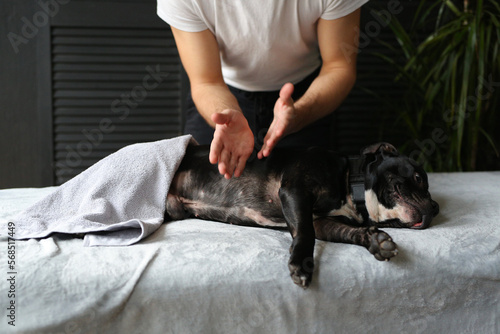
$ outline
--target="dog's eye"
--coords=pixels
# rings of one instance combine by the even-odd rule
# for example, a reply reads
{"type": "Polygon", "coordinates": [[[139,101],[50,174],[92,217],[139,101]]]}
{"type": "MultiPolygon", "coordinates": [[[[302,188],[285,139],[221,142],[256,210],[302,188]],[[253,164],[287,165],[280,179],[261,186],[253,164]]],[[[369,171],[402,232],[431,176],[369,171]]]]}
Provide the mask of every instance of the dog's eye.
{"type": "Polygon", "coordinates": [[[423,180],[419,173],[415,173],[414,175],[414,179],[417,184],[421,184],[423,181],[423,180]]]}

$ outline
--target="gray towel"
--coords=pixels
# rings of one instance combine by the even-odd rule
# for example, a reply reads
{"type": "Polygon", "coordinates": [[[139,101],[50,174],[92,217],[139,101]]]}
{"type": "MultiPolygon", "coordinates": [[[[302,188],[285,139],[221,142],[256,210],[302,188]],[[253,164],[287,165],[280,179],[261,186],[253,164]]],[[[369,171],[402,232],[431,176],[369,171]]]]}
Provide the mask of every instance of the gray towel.
{"type": "Polygon", "coordinates": [[[171,139],[148,143],[130,145],[112,154],[98,162],[77,176],[58,187],[55,191],[14,218],[16,228],[15,239],[42,238],[54,232],[73,234],[85,234],[84,246],[107,246],[130,245],[143,239],[155,231],[163,222],[167,193],[174,175],[185,153],[188,143],[195,143],[191,136],[187,135],[171,139]]]}

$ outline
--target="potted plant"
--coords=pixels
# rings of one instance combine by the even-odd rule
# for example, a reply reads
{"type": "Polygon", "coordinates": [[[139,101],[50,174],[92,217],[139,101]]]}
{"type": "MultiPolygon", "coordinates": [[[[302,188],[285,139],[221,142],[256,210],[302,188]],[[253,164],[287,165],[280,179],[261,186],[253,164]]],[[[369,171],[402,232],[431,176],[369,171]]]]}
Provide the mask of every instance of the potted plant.
{"type": "MultiPolygon", "coordinates": [[[[455,1],[447,0],[423,0],[419,5],[409,30],[404,29],[401,23],[394,16],[387,22],[397,41],[397,46],[384,43],[396,57],[378,54],[394,67],[395,73],[394,80],[405,88],[401,99],[384,100],[390,112],[398,112],[399,125],[404,127],[406,136],[403,151],[432,171],[468,171],[498,168],[499,155],[500,121],[500,30],[500,6],[496,0],[455,1]],[[434,27],[422,37],[422,32],[430,24],[434,27]]],[[[380,19],[388,19],[380,15],[380,19]]]]}

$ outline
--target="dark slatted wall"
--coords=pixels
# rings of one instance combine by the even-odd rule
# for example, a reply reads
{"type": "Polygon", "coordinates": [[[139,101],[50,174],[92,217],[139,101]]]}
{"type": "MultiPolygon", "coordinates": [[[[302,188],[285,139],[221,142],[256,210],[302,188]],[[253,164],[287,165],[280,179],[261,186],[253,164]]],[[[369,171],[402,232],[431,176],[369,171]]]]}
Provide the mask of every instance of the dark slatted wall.
{"type": "MultiPolygon", "coordinates": [[[[399,146],[398,141],[400,130],[393,126],[398,115],[392,115],[386,112],[386,105],[373,95],[380,95],[389,99],[400,95],[403,88],[399,87],[393,80],[394,76],[394,69],[374,54],[383,54],[390,57],[394,57],[393,53],[385,46],[380,41],[396,46],[397,42],[389,28],[383,25],[375,18],[371,12],[373,10],[389,12],[388,1],[371,0],[362,8],[360,44],[357,67],[357,81],[355,86],[348,97],[335,113],[335,119],[333,129],[332,141],[334,148],[348,154],[358,154],[361,148],[378,141],[387,141],[399,146]]],[[[393,16],[404,24],[409,24],[418,2],[401,1],[397,12],[393,16]]]]}
{"type": "MultiPolygon", "coordinates": [[[[397,130],[391,126],[395,122],[386,111],[384,104],[374,95],[381,94],[385,97],[398,96],[402,91],[393,80],[392,72],[388,65],[367,52],[375,52],[388,53],[387,49],[382,46],[374,44],[367,50],[362,50],[358,57],[358,71],[356,84],[347,99],[335,114],[334,133],[334,146],[344,152],[351,154],[357,154],[361,148],[377,141],[389,141],[397,145],[397,130]]],[[[394,118],[399,117],[394,114],[394,118]]]]}
{"type": "Polygon", "coordinates": [[[55,172],[56,183],[60,184],[84,170],[97,161],[126,145],[138,142],[159,140],[179,135],[181,131],[181,66],[171,32],[167,29],[133,28],[98,28],[52,27],[52,77],[55,172]]]}

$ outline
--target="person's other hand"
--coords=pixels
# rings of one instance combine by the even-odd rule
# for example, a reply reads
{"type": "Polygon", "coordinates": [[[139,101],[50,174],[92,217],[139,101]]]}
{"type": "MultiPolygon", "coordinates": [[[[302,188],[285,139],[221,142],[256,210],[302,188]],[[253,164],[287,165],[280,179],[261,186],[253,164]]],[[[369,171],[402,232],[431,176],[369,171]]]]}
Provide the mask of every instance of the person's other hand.
{"type": "Polygon", "coordinates": [[[263,145],[258,154],[258,158],[261,159],[270,155],[271,151],[282,138],[289,134],[299,130],[297,127],[297,115],[292,96],[295,87],[291,83],[287,83],[280,89],[280,96],[275,104],[274,111],[274,117],[272,122],[263,141],[263,145]]]}
{"type": "Polygon", "coordinates": [[[233,176],[238,177],[242,175],[246,162],[252,153],[254,146],[254,137],[246,119],[240,111],[228,109],[218,113],[216,113],[211,116],[212,121],[216,123],[214,135],[211,145],[209,159],[212,164],[218,163],[219,172],[227,179],[229,179],[233,176]]]}

